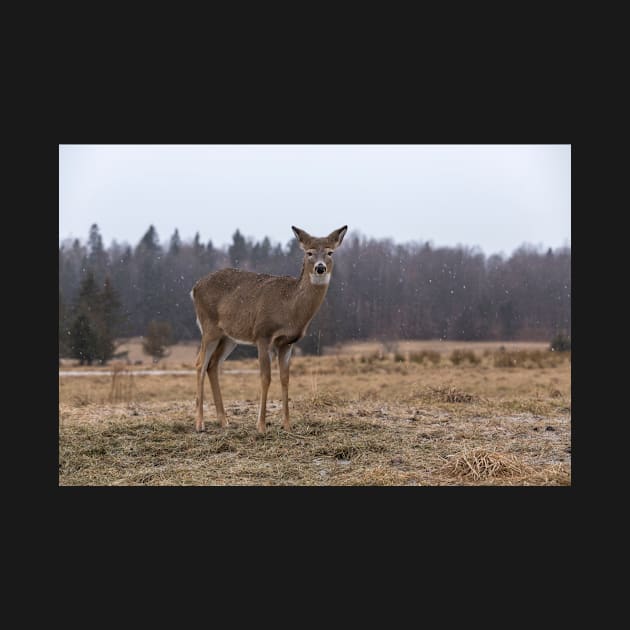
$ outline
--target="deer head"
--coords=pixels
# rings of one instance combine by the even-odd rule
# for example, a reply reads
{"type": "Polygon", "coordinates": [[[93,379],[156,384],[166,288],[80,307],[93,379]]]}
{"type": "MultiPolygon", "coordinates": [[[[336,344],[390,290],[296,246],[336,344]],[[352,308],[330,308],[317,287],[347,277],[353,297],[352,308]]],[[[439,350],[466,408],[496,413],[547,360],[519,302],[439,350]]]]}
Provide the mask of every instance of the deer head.
{"type": "Polygon", "coordinates": [[[292,226],[292,229],[298,241],[301,248],[305,252],[304,265],[304,273],[308,274],[311,283],[315,285],[327,285],[330,280],[332,270],[334,266],[332,255],[335,250],[342,242],[348,227],[344,226],[332,232],[326,237],[321,238],[313,237],[302,229],[292,226]]]}

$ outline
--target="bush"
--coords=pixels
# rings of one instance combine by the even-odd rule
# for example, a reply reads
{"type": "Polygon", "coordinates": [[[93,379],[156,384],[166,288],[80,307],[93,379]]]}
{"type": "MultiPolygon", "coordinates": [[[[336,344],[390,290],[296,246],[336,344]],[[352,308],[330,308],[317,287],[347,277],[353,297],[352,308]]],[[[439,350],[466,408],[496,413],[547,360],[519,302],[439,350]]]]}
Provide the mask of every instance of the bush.
{"type": "Polygon", "coordinates": [[[465,361],[472,365],[476,365],[480,363],[481,359],[471,350],[466,350],[454,349],[450,356],[451,361],[454,365],[458,365],[465,361]]]}
{"type": "Polygon", "coordinates": [[[409,352],[409,361],[416,363],[424,363],[426,359],[431,362],[433,365],[437,365],[440,361],[440,353],[436,351],[430,350],[424,350],[417,352],[409,352]]]}
{"type": "Polygon", "coordinates": [[[155,364],[158,360],[169,356],[170,352],[166,347],[173,344],[172,329],[170,322],[164,321],[158,321],[152,320],[148,326],[147,332],[142,341],[143,352],[153,358],[155,364]]]}
{"type": "Polygon", "coordinates": [[[504,368],[513,368],[517,367],[530,369],[535,368],[556,367],[562,363],[566,359],[566,355],[559,356],[548,350],[507,350],[503,348],[494,353],[494,366],[504,368]]]}
{"type": "Polygon", "coordinates": [[[550,347],[551,351],[560,352],[567,352],[571,351],[571,340],[569,336],[562,334],[558,334],[551,340],[550,347]]]}

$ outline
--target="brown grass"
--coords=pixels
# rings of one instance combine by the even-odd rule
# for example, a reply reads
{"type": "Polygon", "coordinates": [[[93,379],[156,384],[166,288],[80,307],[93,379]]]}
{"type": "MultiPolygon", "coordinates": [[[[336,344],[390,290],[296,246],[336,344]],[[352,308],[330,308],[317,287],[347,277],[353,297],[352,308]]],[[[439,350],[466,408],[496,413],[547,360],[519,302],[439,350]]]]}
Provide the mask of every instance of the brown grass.
{"type": "Polygon", "coordinates": [[[195,375],[133,376],[134,366],[117,369],[114,375],[59,378],[59,485],[569,485],[571,481],[571,431],[570,360],[542,368],[516,367],[507,370],[493,365],[494,348],[478,365],[405,361],[402,365],[391,357],[368,364],[351,355],[294,358],[290,386],[292,431],[283,431],[280,422],[280,390],[277,368],[273,372],[268,405],[268,431],[260,437],[255,429],[259,385],[255,360],[227,361],[221,379],[224,402],[231,425],[224,430],[214,422],[215,414],[208,382],[206,386],[206,434],[194,433],[195,375]]]}
{"type": "Polygon", "coordinates": [[[470,403],[478,400],[478,397],[458,389],[455,387],[428,387],[425,399],[434,402],[461,403],[470,403]]]}
{"type": "Polygon", "coordinates": [[[464,452],[453,457],[445,469],[447,473],[459,478],[468,477],[474,480],[502,477],[523,477],[531,468],[513,455],[508,455],[481,449],[476,449],[471,452],[464,452]]]}

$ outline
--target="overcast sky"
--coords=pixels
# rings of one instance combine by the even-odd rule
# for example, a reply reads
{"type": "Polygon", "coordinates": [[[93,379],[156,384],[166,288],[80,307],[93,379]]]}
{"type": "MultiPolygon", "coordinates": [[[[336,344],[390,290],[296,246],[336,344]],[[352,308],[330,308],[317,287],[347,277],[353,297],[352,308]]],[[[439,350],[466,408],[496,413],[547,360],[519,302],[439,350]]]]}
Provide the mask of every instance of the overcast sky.
{"type": "Polygon", "coordinates": [[[86,242],[90,226],[96,222],[107,247],[113,239],[135,245],[152,223],[163,246],[177,227],[183,241],[191,240],[197,230],[204,244],[211,239],[215,246],[228,245],[237,227],[247,237],[286,244],[293,236],[291,224],[320,237],[347,223],[350,235],[355,231],[368,237],[391,238],[397,242],[430,241],[437,246],[479,246],[486,254],[509,253],[524,243],[545,247],[570,246],[571,192],[571,145],[59,145],[59,241],[74,237],[86,242]]]}

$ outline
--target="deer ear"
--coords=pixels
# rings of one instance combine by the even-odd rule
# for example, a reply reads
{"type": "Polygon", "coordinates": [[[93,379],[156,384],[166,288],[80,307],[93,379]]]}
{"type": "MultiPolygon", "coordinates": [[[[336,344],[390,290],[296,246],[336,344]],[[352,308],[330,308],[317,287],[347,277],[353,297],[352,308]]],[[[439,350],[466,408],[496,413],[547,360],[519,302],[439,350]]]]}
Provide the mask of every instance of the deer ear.
{"type": "Polygon", "coordinates": [[[299,242],[302,249],[305,249],[305,245],[306,241],[311,239],[312,237],[307,233],[303,230],[292,225],[292,229],[295,235],[299,242]]]}
{"type": "Polygon", "coordinates": [[[327,238],[334,243],[335,243],[334,248],[338,247],[342,242],[349,226],[346,225],[332,232],[327,238]]]}

